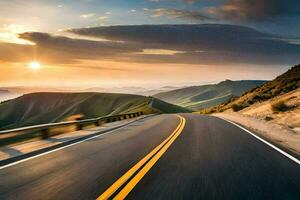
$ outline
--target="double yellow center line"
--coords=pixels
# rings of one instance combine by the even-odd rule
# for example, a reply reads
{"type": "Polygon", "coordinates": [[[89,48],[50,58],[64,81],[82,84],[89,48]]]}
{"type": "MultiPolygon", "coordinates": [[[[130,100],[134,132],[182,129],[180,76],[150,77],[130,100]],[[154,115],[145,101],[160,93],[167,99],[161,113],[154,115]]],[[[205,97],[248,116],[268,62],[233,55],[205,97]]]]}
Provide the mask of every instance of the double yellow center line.
{"type": "Polygon", "coordinates": [[[138,183],[153,166],[172,144],[181,133],[185,125],[186,121],[182,116],[176,115],[179,117],[180,121],[179,125],[176,128],[171,135],[167,138],[160,144],[136,164],[122,176],[107,189],[102,195],[97,198],[97,200],[105,200],[109,199],[112,195],[116,195],[113,199],[117,200],[121,200],[126,198],[126,197],[138,183]],[[119,190],[120,190],[117,194],[113,194],[119,190]],[[125,185],[122,189],[120,189],[123,185],[125,185]],[[129,181],[130,177],[132,179],[129,181]],[[125,186],[126,181],[127,183],[125,186]]]}

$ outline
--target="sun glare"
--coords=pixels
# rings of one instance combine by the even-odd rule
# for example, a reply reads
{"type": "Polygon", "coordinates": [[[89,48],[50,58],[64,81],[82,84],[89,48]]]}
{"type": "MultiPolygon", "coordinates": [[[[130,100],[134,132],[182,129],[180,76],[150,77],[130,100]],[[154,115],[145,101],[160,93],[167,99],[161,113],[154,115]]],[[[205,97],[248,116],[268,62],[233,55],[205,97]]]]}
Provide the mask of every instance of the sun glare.
{"type": "Polygon", "coordinates": [[[39,62],[35,61],[31,62],[28,64],[28,67],[32,70],[36,71],[36,70],[40,69],[41,65],[39,62]]]}

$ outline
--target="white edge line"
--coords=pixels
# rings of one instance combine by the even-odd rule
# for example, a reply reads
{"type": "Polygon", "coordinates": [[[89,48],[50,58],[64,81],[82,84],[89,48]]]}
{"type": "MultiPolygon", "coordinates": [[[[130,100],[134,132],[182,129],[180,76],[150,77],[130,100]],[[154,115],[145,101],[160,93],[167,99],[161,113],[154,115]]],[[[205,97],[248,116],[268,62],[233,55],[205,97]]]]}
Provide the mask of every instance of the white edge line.
{"type": "Polygon", "coordinates": [[[238,127],[246,132],[250,134],[257,139],[271,147],[288,158],[292,160],[298,164],[300,165],[300,161],[296,158],[289,154],[272,144],[258,136],[247,129],[241,126],[236,123],[226,119],[222,117],[216,116],[217,117],[224,120],[225,121],[226,121],[238,127]]]}
{"type": "MultiPolygon", "coordinates": [[[[101,131],[98,135],[85,139],[71,144],[58,148],[33,156],[17,161],[0,167],[0,170],[7,168],[11,166],[16,165],[23,162],[39,157],[45,155],[61,150],[78,144],[91,140],[97,138],[101,136],[103,136],[116,131],[122,128],[124,128],[132,124],[132,123],[137,121],[138,119],[137,120],[129,122],[123,126],[121,125],[117,128],[115,129],[101,134],[101,131]]],[[[141,119],[143,119],[142,117],[141,119]]],[[[113,126],[112,128],[114,128],[113,126]]]]}

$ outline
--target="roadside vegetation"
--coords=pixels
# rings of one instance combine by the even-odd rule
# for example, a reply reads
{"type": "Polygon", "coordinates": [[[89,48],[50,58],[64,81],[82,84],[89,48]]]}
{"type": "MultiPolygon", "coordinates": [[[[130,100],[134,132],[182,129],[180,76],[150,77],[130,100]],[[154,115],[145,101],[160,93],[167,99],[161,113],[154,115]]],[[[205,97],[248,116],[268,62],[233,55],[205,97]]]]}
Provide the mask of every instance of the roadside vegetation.
{"type": "Polygon", "coordinates": [[[283,112],[288,110],[290,108],[286,105],[286,101],[284,100],[278,100],[280,101],[276,101],[269,103],[271,104],[271,108],[273,112],[283,112]]]}

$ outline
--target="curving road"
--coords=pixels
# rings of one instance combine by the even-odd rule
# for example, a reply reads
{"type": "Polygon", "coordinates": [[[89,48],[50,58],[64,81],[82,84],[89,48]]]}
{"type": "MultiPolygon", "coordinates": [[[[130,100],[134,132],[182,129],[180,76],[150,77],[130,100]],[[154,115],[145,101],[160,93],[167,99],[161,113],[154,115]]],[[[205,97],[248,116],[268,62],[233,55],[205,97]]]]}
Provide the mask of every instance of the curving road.
{"type": "Polygon", "coordinates": [[[188,114],[178,115],[160,115],[143,119],[124,127],[84,142],[19,163],[0,168],[0,199],[84,199],[140,199],[144,200],[151,199],[240,199],[300,199],[300,165],[272,148],[238,127],[221,119],[214,117],[188,114]]]}

